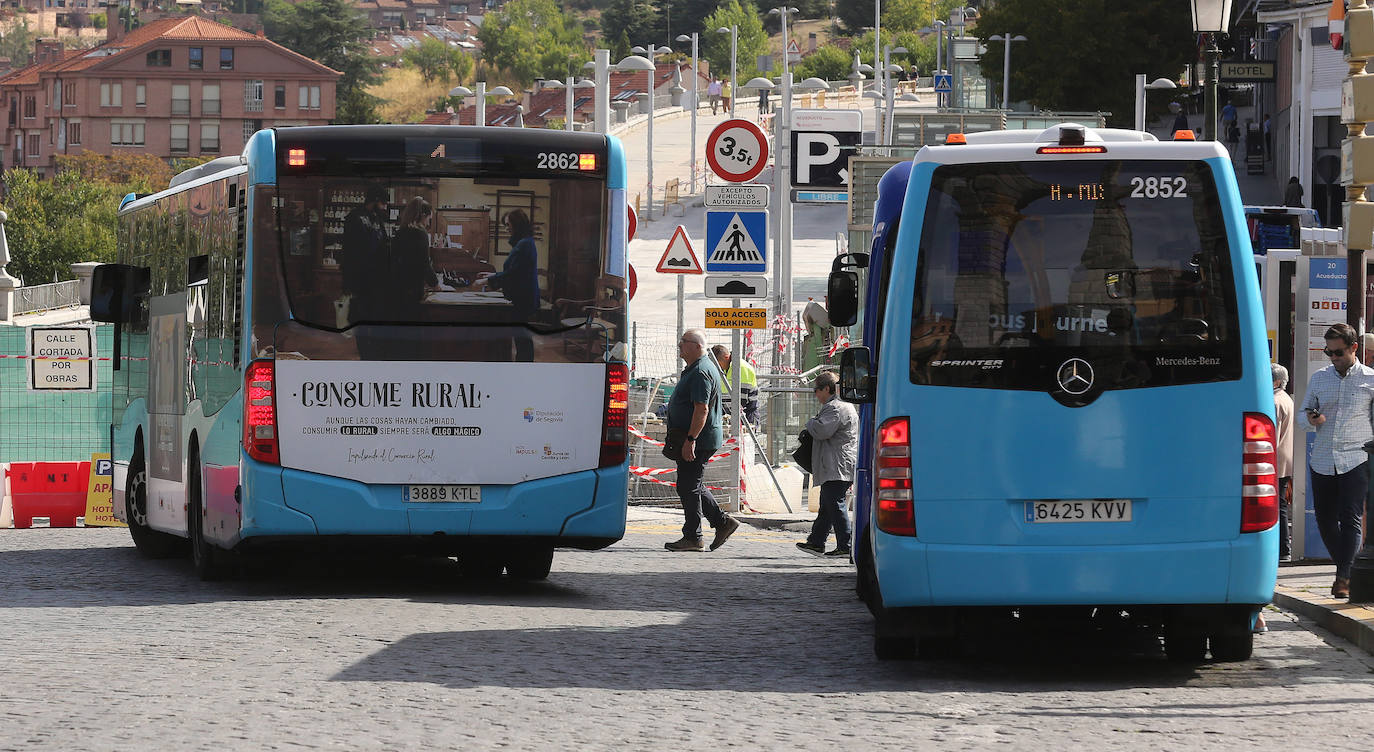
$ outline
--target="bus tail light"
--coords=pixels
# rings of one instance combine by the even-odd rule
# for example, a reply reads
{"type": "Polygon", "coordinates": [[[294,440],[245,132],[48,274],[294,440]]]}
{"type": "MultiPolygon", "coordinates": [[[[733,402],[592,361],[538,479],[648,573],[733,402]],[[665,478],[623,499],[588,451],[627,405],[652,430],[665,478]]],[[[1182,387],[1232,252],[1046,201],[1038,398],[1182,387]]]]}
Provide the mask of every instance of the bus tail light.
{"type": "Polygon", "coordinates": [[[599,467],[609,467],[623,464],[627,455],[628,392],[628,369],[625,364],[613,363],[607,365],[607,377],[605,399],[605,411],[601,444],[599,467]]]}
{"type": "Polygon", "coordinates": [[[280,464],[279,447],[275,415],[274,392],[275,383],[273,360],[258,360],[250,363],[246,370],[244,398],[243,443],[246,451],[252,459],[273,464],[280,464]]]}
{"type": "Polygon", "coordinates": [[[1278,520],[1276,434],[1273,422],[1265,414],[1247,413],[1244,417],[1242,499],[1241,533],[1261,532],[1274,526],[1278,520]]]}
{"type": "Polygon", "coordinates": [[[895,535],[912,536],[916,535],[914,515],[909,417],[891,418],[880,425],[878,433],[876,513],[876,524],[880,531],[895,535]]]}

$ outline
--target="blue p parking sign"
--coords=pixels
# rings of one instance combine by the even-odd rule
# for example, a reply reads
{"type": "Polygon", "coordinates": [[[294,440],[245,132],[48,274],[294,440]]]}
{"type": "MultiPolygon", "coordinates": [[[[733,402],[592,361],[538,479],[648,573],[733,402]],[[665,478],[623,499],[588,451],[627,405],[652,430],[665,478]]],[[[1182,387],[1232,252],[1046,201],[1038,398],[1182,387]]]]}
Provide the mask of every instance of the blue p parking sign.
{"type": "Polygon", "coordinates": [[[767,242],[768,224],[767,211],[725,210],[707,212],[707,256],[705,262],[706,271],[735,273],[767,271],[767,242]]]}

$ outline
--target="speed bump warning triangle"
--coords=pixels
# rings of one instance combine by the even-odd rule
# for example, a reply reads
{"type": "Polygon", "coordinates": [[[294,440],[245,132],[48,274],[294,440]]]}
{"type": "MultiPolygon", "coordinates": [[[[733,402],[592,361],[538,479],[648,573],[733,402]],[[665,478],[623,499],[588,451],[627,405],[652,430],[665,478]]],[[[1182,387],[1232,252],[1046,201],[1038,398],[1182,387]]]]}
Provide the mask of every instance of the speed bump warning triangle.
{"type": "Polygon", "coordinates": [[[674,232],[666,249],[657,266],[656,271],[663,273],[690,274],[703,274],[703,269],[691,245],[684,227],[680,224],[674,232]]]}

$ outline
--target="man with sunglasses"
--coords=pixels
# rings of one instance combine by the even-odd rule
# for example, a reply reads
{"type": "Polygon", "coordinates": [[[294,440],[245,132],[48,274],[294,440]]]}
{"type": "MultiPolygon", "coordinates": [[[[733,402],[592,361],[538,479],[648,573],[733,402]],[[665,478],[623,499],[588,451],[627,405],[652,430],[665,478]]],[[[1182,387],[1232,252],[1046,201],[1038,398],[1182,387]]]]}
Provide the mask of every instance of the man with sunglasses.
{"type": "Polygon", "coordinates": [[[1339,322],[1325,332],[1325,354],[1332,363],[1312,374],[1301,410],[1305,422],[1316,431],[1316,439],[1310,456],[1311,486],[1314,509],[1321,540],[1336,565],[1336,572],[1330,595],[1335,598],[1348,598],[1352,563],[1361,543],[1361,520],[1369,482],[1368,456],[1363,446],[1374,438],[1374,369],[1360,363],[1357,354],[1359,337],[1351,326],[1339,322]]]}

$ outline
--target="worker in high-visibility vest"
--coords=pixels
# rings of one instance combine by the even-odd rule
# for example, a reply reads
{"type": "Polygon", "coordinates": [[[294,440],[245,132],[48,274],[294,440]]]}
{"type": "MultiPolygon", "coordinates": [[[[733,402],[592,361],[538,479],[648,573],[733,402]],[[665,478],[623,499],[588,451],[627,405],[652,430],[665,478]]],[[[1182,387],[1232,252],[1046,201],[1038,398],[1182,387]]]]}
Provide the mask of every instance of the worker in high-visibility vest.
{"type": "MultiPolygon", "coordinates": [[[[759,391],[755,369],[746,361],[741,359],[740,379],[743,414],[748,423],[758,424],[759,391]]],[[[722,393],[728,395],[725,399],[727,412],[732,398],[733,380],[733,357],[723,345],[712,346],[712,352],[724,375],[722,386],[722,393]]]]}

